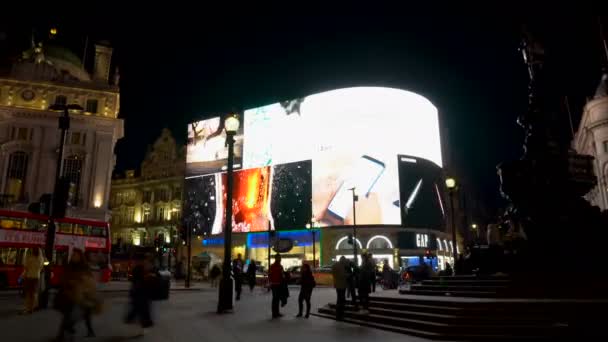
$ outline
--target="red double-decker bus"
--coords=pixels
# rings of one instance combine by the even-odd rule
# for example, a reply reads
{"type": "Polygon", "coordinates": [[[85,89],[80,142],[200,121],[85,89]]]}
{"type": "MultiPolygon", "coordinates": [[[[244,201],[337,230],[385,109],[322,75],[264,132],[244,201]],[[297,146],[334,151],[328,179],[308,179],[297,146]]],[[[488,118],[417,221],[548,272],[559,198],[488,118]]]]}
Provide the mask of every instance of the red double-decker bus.
{"type": "MultiPolygon", "coordinates": [[[[55,219],[56,235],[52,262],[50,266],[52,271],[51,286],[56,286],[63,272],[63,266],[67,264],[71,249],[76,248],[83,250],[99,282],[108,282],[111,276],[110,255],[111,246],[109,225],[107,222],[67,218],[55,219]]],[[[47,229],[49,222],[48,216],[16,211],[0,210],[0,288],[13,287],[19,287],[18,280],[23,271],[23,264],[28,249],[45,247],[47,229]]]]}

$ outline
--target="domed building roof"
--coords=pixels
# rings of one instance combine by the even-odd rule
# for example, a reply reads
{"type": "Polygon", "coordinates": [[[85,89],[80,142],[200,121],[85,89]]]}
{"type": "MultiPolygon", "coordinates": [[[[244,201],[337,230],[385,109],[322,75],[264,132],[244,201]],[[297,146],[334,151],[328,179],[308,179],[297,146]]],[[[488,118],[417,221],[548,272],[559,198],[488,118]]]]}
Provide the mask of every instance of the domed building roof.
{"type": "Polygon", "coordinates": [[[86,82],[91,81],[91,77],[84,69],[81,60],[70,50],[59,46],[53,45],[44,46],[40,43],[37,47],[24,51],[22,60],[13,65],[13,76],[18,78],[33,79],[38,79],[56,81],[82,81],[86,82]]]}

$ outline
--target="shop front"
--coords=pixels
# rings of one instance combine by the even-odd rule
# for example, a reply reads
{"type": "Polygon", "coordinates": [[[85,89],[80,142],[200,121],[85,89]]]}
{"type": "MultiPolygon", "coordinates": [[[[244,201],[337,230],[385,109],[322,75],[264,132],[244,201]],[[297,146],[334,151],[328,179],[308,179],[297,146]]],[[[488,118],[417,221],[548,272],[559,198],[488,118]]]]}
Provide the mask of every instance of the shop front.
{"type": "MultiPolygon", "coordinates": [[[[358,262],[361,263],[361,253],[371,254],[375,263],[380,267],[386,264],[393,269],[397,269],[417,265],[422,261],[432,266],[435,271],[443,270],[446,262],[452,262],[452,254],[449,241],[445,239],[444,233],[427,230],[396,227],[379,226],[371,227],[358,227],[356,232],[357,236],[356,242],[357,246],[358,262]]],[[[333,263],[343,256],[350,260],[354,258],[354,250],[352,234],[352,228],[324,228],[323,234],[324,238],[322,263],[325,265],[333,263]]]]}
{"type": "Polygon", "coordinates": [[[318,229],[313,230],[300,230],[272,232],[269,240],[269,235],[267,232],[259,233],[249,233],[247,237],[246,247],[247,251],[247,258],[258,262],[266,268],[268,267],[269,255],[271,264],[275,254],[280,253],[282,258],[282,264],[285,269],[294,266],[300,266],[304,262],[308,263],[312,265],[314,260],[317,265],[321,254],[320,234],[318,229]]]}

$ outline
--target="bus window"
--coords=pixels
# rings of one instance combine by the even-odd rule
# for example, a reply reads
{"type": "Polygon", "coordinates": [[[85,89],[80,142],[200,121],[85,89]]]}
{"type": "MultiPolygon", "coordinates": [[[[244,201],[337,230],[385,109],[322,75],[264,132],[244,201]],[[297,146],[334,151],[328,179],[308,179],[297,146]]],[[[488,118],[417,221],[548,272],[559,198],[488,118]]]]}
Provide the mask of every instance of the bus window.
{"type": "Polygon", "coordinates": [[[41,231],[46,230],[47,226],[46,222],[35,219],[25,219],[25,224],[24,222],[25,229],[28,229],[37,231],[41,231]]]}
{"type": "Polygon", "coordinates": [[[72,225],[71,223],[57,222],[57,231],[58,233],[62,233],[71,234],[72,232],[72,225]]]}
{"type": "Polygon", "coordinates": [[[25,253],[25,249],[21,248],[0,248],[0,265],[7,265],[14,266],[23,264],[23,257],[25,253]]]}
{"type": "Polygon", "coordinates": [[[91,226],[91,228],[90,235],[94,236],[105,237],[107,231],[105,227],[91,226]]]}
{"type": "Polygon", "coordinates": [[[81,235],[90,235],[90,226],[81,224],[74,224],[74,234],[81,235]]]}
{"type": "Polygon", "coordinates": [[[67,265],[68,261],[68,250],[55,250],[53,254],[54,258],[54,264],[58,266],[63,266],[67,265]]]}
{"type": "Polygon", "coordinates": [[[5,216],[1,216],[0,219],[0,227],[6,229],[20,229],[23,227],[22,220],[18,218],[7,217],[5,216]]]}

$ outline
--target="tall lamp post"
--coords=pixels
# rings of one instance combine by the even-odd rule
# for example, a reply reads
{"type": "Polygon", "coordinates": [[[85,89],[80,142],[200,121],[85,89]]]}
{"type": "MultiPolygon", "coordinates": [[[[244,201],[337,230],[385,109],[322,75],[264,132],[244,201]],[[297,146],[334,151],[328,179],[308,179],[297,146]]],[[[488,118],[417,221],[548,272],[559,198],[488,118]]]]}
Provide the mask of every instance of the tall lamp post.
{"type": "Polygon", "coordinates": [[[474,239],[475,239],[474,243],[477,244],[479,236],[478,229],[477,231],[478,225],[476,223],[472,223],[474,224],[471,224],[471,229],[474,233],[474,239]]]}
{"type": "Polygon", "coordinates": [[[316,264],[316,249],[315,232],[314,227],[315,229],[315,224],[316,222],[314,217],[312,217],[310,223],[308,223],[305,227],[311,231],[312,238],[313,258],[313,268],[317,267],[316,264]]]}
{"type": "Polygon", "coordinates": [[[358,200],[358,196],[356,194],[356,189],[355,187],[348,189],[353,192],[352,193],[353,205],[353,247],[354,265],[358,265],[357,250],[357,246],[356,227],[356,205],[355,205],[358,200]]]}
{"type": "Polygon", "coordinates": [[[224,252],[223,275],[220,284],[218,306],[218,313],[223,313],[233,309],[232,296],[233,298],[233,280],[231,276],[231,241],[232,219],[232,203],[233,181],[234,151],[235,135],[238,130],[240,123],[236,115],[231,115],[225,119],[224,126],[226,133],[226,144],[228,148],[227,177],[225,218],[224,235],[224,252]]]}
{"type": "Polygon", "coordinates": [[[449,195],[450,199],[451,215],[451,227],[453,246],[453,251],[452,249],[454,262],[455,263],[457,259],[457,243],[455,218],[454,207],[454,202],[453,197],[456,190],[456,180],[453,178],[447,178],[445,182],[449,195]]]}
{"type": "MultiPolygon", "coordinates": [[[[45,258],[46,256],[44,279],[44,289],[40,299],[40,306],[44,308],[48,307],[49,292],[51,276],[51,262],[53,258],[53,253],[55,241],[56,229],[54,219],[60,216],[60,210],[57,199],[60,189],[61,172],[63,167],[63,159],[65,142],[70,123],[69,111],[83,111],[82,107],[76,104],[65,105],[61,104],[54,104],[49,106],[49,110],[63,113],[58,120],[58,127],[61,131],[59,145],[59,149],[57,159],[55,177],[55,182],[53,196],[50,206],[50,218],[48,223],[47,234],[45,244],[45,258]]],[[[66,207],[64,202],[61,206],[66,207]]]]}

